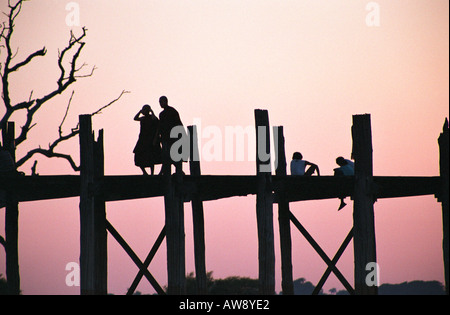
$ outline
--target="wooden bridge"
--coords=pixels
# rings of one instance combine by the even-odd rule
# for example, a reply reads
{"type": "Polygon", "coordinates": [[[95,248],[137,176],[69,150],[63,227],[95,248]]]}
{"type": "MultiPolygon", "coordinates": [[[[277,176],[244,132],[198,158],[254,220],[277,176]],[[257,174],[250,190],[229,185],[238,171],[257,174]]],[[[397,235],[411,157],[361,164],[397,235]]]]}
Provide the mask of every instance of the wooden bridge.
{"type": "MultiPolygon", "coordinates": [[[[68,176],[14,176],[0,177],[0,189],[6,196],[5,226],[6,274],[10,294],[20,294],[20,281],[18,255],[18,206],[20,202],[80,196],[80,294],[107,294],[107,232],[119,243],[138,267],[139,271],[127,293],[132,294],[143,277],[147,279],[159,294],[183,294],[185,290],[185,255],[184,202],[192,203],[196,282],[198,294],[206,294],[206,277],[203,202],[238,196],[256,195],[256,207],[258,234],[259,285],[261,294],[275,294],[275,251],[273,221],[273,204],[278,204],[278,220],[280,235],[282,282],[282,294],[293,294],[291,222],[313,247],[328,266],[313,293],[317,295],[332,271],[351,294],[377,294],[377,287],[366,284],[366,264],[376,262],[376,244],[374,222],[374,203],[377,199],[427,195],[433,195],[442,203],[443,241],[443,254],[446,291],[448,295],[449,234],[448,171],[449,138],[447,119],[438,140],[440,151],[440,175],[432,177],[387,177],[373,176],[371,126],[370,115],[353,115],[352,135],[353,141],[353,156],[355,160],[355,176],[347,177],[322,176],[316,177],[287,176],[283,127],[274,127],[277,142],[275,176],[270,168],[270,159],[263,161],[257,156],[256,163],[257,174],[253,176],[229,176],[201,175],[200,163],[192,158],[198,155],[196,126],[188,126],[190,141],[190,175],[178,174],[158,176],[104,176],[103,129],[95,140],[89,115],[80,115],[80,152],[81,168],[80,175],[68,176]],[[163,195],[165,208],[165,225],[145,260],[141,261],[131,248],[107,219],[106,203],[112,201],[155,197],[163,195]],[[334,257],[329,258],[289,209],[289,203],[301,201],[348,197],[354,199],[353,226],[334,257]],[[164,291],[147,268],[165,237],[167,248],[168,290],[164,291]],[[350,284],[336,267],[338,260],[352,239],[354,244],[354,285],[350,284]],[[261,172],[262,166],[268,168],[270,172],[261,172]]],[[[270,134],[268,111],[255,109],[255,124],[257,135],[263,129],[266,135],[270,134]]],[[[14,123],[9,123],[3,134],[3,142],[14,158],[14,123]]],[[[270,137],[266,136],[264,148],[270,148],[270,137]]]]}

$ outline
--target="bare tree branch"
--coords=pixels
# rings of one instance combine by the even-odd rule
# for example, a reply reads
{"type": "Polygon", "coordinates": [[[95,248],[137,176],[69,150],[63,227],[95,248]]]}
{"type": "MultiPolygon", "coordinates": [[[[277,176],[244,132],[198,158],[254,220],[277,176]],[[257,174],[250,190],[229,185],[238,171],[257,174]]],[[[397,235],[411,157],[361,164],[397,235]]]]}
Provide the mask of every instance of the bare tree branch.
{"type": "Polygon", "coordinates": [[[116,102],[125,94],[127,94],[131,92],[129,91],[123,90],[119,96],[115,99],[91,114],[93,116],[97,114],[100,114],[103,109],[105,109],[110,106],[116,102]]]}
{"type": "MultiPolygon", "coordinates": [[[[22,107],[26,107],[27,111],[27,119],[20,133],[16,139],[16,146],[20,144],[27,139],[27,136],[35,114],[41,107],[41,106],[54,97],[64,92],[70,85],[76,81],[76,77],[75,75],[77,71],[76,64],[78,58],[85,44],[85,43],[81,41],[86,35],[86,29],[83,27],[83,33],[77,37],[71,32],[70,40],[67,47],[65,47],[59,55],[58,61],[58,65],[60,69],[60,76],[57,81],[57,88],[41,98],[33,100],[25,104],[21,103],[22,107]],[[71,60],[68,79],[65,76],[67,70],[63,67],[64,58],[69,51],[70,50],[75,47],[76,44],[78,47],[74,53],[71,60]]],[[[18,108],[19,103],[15,108],[18,108]]]]}
{"type": "MultiPolygon", "coordinates": [[[[70,85],[74,83],[79,78],[91,77],[96,69],[95,64],[89,73],[82,73],[87,64],[77,65],[78,60],[85,45],[84,39],[86,36],[87,29],[83,26],[81,34],[76,35],[71,31],[68,43],[62,50],[58,51],[57,65],[59,69],[59,75],[56,79],[56,86],[54,89],[40,97],[33,97],[33,90],[30,94],[28,100],[23,101],[13,104],[10,96],[9,81],[11,73],[21,70],[36,58],[45,56],[47,52],[45,47],[30,54],[23,60],[13,65],[12,64],[15,55],[11,44],[15,25],[15,20],[21,11],[23,3],[29,0],[19,0],[12,4],[12,0],[8,0],[8,4],[9,12],[3,14],[7,17],[7,21],[2,23],[3,28],[0,28],[0,53],[5,51],[5,56],[3,64],[0,63],[0,73],[2,88],[2,99],[6,110],[0,120],[0,130],[4,128],[14,112],[21,111],[26,112],[25,122],[20,132],[15,140],[16,147],[26,140],[29,132],[37,124],[33,122],[34,116],[45,103],[66,91],[70,85]]],[[[47,149],[39,147],[31,150],[16,162],[16,167],[20,167],[32,157],[36,154],[40,154],[50,158],[56,157],[67,160],[74,171],[79,171],[79,168],[70,155],[54,151],[60,143],[71,139],[79,134],[79,124],[68,133],[64,135],[63,130],[63,126],[69,113],[70,107],[74,94],[73,90],[66,109],[66,110],[58,129],[58,137],[53,142],[49,144],[47,149]]],[[[125,94],[130,92],[124,90],[117,98],[92,113],[92,116],[99,114],[117,101],[125,94]]],[[[33,174],[36,174],[36,161],[33,167],[33,174]]]]}
{"type": "Polygon", "coordinates": [[[59,135],[61,138],[62,134],[62,127],[68,114],[72,100],[74,95],[74,91],[73,90],[69,100],[64,116],[58,128],[59,135]]]}
{"type": "Polygon", "coordinates": [[[9,69],[9,73],[16,71],[21,67],[24,66],[30,62],[31,62],[32,59],[38,56],[45,56],[47,51],[45,47],[40,50],[37,51],[32,54],[31,54],[23,61],[17,64],[13,67],[9,69]]]}
{"type": "MultiPolygon", "coordinates": [[[[67,154],[64,154],[51,151],[53,150],[47,149],[37,148],[28,152],[21,160],[26,159],[28,160],[30,158],[35,154],[39,153],[49,158],[55,157],[60,158],[66,159],[70,164],[74,171],[79,171],[80,167],[76,165],[76,164],[71,156],[67,154]]],[[[17,163],[18,168],[19,167],[19,163],[17,163]]]]}
{"type": "MultiPolygon", "coordinates": [[[[75,128],[72,128],[70,133],[63,135],[61,129],[63,124],[65,120],[73,97],[73,93],[72,93],[63,119],[58,129],[59,137],[49,145],[48,149],[38,148],[34,149],[30,151],[23,157],[16,162],[16,166],[19,167],[29,160],[33,156],[36,154],[41,154],[45,156],[50,158],[54,157],[66,159],[70,164],[74,171],[79,171],[80,167],[75,163],[71,156],[66,154],[58,153],[54,151],[58,144],[64,141],[66,141],[78,135],[79,133],[79,124],[76,125],[75,128]]],[[[129,91],[123,90],[118,97],[91,114],[93,116],[101,113],[101,111],[107,108],[112,105],[119,100],[125,94],[130,93],[129,91]]]]}
{"type": "MultiPolygon", "coordinates": [[[[15,5],[11,5],[11,1],[8,1],[8,6],[10,10],[8,14],[4,14],[8,17],[8,22],[7,27],[4,23],[4,27],[1,33],[5,43],[4,47],[6,48],[6,56],[5,61],[3,66],[2,81],[2,95],[7,112],[5,115],[9,118],[12,113],[11,106],[11,101],[9,93],[9,84],[8,80],[10,71],[10,64],[13,58],[13,55],[11,45],[11,39],[13,34],[14,26],[14,22],[16,18],[20,12],[22,7],[23,0],[19,0],[15,5]]],[[[1,130],[7,120],[2,119],[0,125],[1,130]]]]}

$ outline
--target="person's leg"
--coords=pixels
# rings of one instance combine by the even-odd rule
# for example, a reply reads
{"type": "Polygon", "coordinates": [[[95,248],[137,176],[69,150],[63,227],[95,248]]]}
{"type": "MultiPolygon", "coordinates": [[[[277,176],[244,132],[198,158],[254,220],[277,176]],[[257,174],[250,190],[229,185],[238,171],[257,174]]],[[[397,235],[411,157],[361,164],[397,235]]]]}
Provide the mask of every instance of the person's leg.
{"type": "Polygon", "coordinates": [[[154,165],[153,163],[150,167],[151,174],[153,177],[154,173],[154,165]]]}
{"type": "Polygon", "coordinates": [[[140,167],[141,171],[142,169],[143,175],[148,175],[147,171],[146,173],[145,167],[140,167]]]}
{"type": "Polygon", "coordinates": [[[310,176],[316,171],[319,177],[320,175],[320,174],[317,166],[313,165],[311,165],[306,171],[304,175],[306,176],[310,176]]]}
{"type": "Polygon", "coordinates": [[[346,203],[344,202],[344,198],[340,198],[341,202],[339,206],[338,211],[342,209],[346,206],[346,203]]]}
{"type": "Polygon", "coordinates": [[[175,171],[178,175],[178,173],[183,173],[182,166],[182,161],[178,161],[180,162],[174,162],[175,170],[175,171]]]}
{"type": "Polygon", "coordinates": [[[160,175],[166,175],[166,174],[170,175],[171,173],[171,167],[170,148],[170,143],[163,143],[162,146],[162,165],[160,173],[160,175]]]}

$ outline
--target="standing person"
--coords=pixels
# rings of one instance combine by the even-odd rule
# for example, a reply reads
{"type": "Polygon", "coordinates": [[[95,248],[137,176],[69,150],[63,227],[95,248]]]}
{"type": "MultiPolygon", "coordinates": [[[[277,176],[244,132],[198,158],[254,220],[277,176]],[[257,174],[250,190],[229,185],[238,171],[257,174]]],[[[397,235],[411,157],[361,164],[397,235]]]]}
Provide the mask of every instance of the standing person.
{"type": "MultiPolygon", "coordinates": [[[[341,156],[340,156],[336,158],[336,162],[339,166],[340,167],[334,169],[334,175],[337,176],[354,176],[354,162],[350,160],[346,159],[341,156]]],[[[340,198],[341,202],[338,211],[345,207],[347,205],[344,201],[345,197],[341,197],[343,198],[340,198]]]]}
{"type": "Polygon", "coordinates": [[[320,176],[320,173],[319,168],[316,164],[303,160],[303,155],[299,152],[295,152],[293,155],[291,163],[290,162],[291,175],[306,176],[310,176],[316,171],[318,176],[320,176]],[[307,165],[308,166],[310,167],[306,170],[307,165]]]}
{"type": "Polygon", "coordinates": [[[150,167],[151,175],[154,175],[154,166],[157,164],[161,164],[161,149],[158,130],[159,130],[159,120],[154,114],[150,106],[145,104],[140,111],[135,115],[134,120],[140,122],[140,132],[139,137],[133,152],[135,155],[135,165],[141,168],[144,175],[149,175],[145,169],[146,167],[150,167]]]}
{"type": "Polygon", "coordinates": [[[176,172],[182,172],[182,160],[174,161],[170,153],[171,146],[180,138],[171,138],[170,134],[173,128],[176,127],[183,126],[178,111],[174,108],[168,105],[168,98],[165,96],[160,96],[159,101],[160,105],[163,110],[159,115],[160,123],[160,133],[162,145],[162,174],[171,174],[171,165],[174,164],[176,168],[176,172]]]}

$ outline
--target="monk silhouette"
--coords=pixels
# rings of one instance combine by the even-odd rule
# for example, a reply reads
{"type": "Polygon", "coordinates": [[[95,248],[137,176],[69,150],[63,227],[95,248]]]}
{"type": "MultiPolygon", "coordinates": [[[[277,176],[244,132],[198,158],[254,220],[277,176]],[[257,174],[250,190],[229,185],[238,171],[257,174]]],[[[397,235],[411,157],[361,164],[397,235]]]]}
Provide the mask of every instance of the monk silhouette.
{"type": "Polygon", "coordinates": [[[165,96],[160,96],[159,101],[160,105],[163,110],[159,115],[160,121],[160,134],[162,146],[162,169],[161,174],[171,174],[171,165],[174,164],[176,169],[176,173],[182,172],[182,160],[176,161],[173,159],[170,153],[171,146],[180,138],[173,138],[170,134],[173,128],[176,127],[183,126],[178,111],[174,108],[168,105],[168,98],[165,96]]]}
{"type": "Polygon", "coordinates": [[[154,165],[162,163],[161,158],[161,149],[158,129],[159,131],[159,120],[154,114],[150,106],[145,104],[140,111],[135,115],[134,120],[140,122],[140,131],[138,140],[133,151],[135,155],[135,165],[141,168],[144,175],[148,175],[148,174],[145,168],[149,166],[152,175],[154,175],[154,165]]]}

